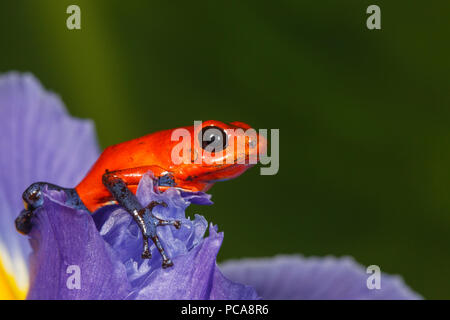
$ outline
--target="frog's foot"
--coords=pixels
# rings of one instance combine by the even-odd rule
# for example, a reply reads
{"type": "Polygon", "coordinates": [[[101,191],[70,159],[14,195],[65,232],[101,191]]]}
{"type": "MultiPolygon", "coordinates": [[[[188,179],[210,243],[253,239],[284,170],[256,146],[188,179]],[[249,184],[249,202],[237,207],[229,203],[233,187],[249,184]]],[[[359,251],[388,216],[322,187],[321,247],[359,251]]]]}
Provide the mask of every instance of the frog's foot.
{"type": "Polygon", "coordinates": [[[22,210],[18,217],[15,220],[15,222],[16,230],[21,233],[25,235],[30,233],[31,232],[32,226],[31,219],[33,215],[33,211],[26,210],[22,210]]]}
{"type": "Polygon", "coordinates": [[[174,176],[170,173],[166,173],[157,178],[157,185],[160,186],[173,187],[176,185],[174,176]]]}
{"type": "MultiPolygon", "coordinates": [[[[72,204],[77,204],[76,200],[79,199],[77,193],[72,189],[63,188],[56,185],[44,182],[36,182],[31,185],[23,192],[22,197],[25,209],[21,211],[21,212],[15,221],[16,230],[23,234],[27,234],[31,231],[32,225],[31,220],[34,215],[35,210],[36,210],[42,206],[44,202],[43,190],[46,188],[49,190],[65,191],[68,196],[68,203],[72,204]]],[[[81,209],[83,207],[79,204],[78,204],[81,209]]],[[[81,199],[79,202],[81,203],[81,199]]]]}
{"type": "Polygon", "coordinates": [[[34,215],[34,211],[43,205],[43,196],[42,191],[47,184],[42,182],[38,182],[31,185],[23,192],[22,196],[25,209],[21,211],[21,212],[15,221],[16,230],[23,234],[27,234],[31,232],[32,226],[31,219],[34,215]]]}
{"type": "Polygon", "coordinates": [[[43,195],[42,193],[44,189],[44,187],[48,185],[47,183],[42,182],[38,182],[31,185],[23,192],[22,197],[25,209],[26,210],[32,211],[42,206],[43,204],[43,195]]]}
{"type": "Polygon", "coordinates": [[[180,229],[181,225],[181,221],[177,220],[166,220],[155,217],[152,211],[155,206],[160,205],[167,207],[167,204],[163,202],[152,201],[149,205],[141,210],[139,215],[142,219],[145,226],[144,237],[144,251],[141,258],[150,258],[151,254],[149,250],[149,245],[148,240],[151,239],[157,248],[161,255],[163,260],[162,267],[165,268],[173,266],[173,262],[168,258],[156,232],[156,227],[160,226],[173,225],[176,229],[180,229]]]}

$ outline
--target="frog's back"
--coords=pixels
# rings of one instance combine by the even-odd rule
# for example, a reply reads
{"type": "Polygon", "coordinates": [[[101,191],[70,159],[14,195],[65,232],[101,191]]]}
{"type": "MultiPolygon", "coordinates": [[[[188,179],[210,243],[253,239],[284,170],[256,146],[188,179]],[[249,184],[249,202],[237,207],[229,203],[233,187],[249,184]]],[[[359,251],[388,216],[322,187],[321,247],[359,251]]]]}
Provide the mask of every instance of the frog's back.
{"type": "MultiPolygon", "coordinates": [[[[105,149],[84,178],[75,188],[81,199],[88,209],[92,212],[105,205],[115,203],[109,191],[102,183],[102,178],[106,171],[112,172],[127,169],[151,166],[164,166],[167,164],[161,162],[162,157],[160,156],[162,147],[160,141],[164,141],[163,139],[159,140],[154,134],[151,134],[140,138],[111,146],[105,149]]],[[[131,184],[127,186],[135,193],[138,184],[131,184]]],[[[140,177],[136,177],[136,181],[140,181],[140,177]]]]}

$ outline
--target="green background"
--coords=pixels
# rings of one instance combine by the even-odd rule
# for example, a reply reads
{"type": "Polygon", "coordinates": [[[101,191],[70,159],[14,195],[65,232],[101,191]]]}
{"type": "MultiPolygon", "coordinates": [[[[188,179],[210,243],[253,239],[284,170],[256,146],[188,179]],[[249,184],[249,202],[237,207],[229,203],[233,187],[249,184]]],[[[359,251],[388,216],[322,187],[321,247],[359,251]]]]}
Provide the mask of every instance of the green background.
{"type": "Polygon", "coordinates": [[[0,71],[16,70],[33,72],[46,87],[60,94],[73,115],[94,119],[102,147],[163,129],[192,124],[194,120],[245,121],[257,128],[280,128],[280,170],[276,176],[261,176],[257,167],[235,180],[216,184],[212,191],[215,206],[190,208],[189,213],[200,212],[226,232],[219,259],[267,256],[283,253],[301,253],[305,255],[351,255],[364,265],[377,264],[385,272],[401,274],[412,288],[427,298],[450,298],[450,184],[449,1],[200,1],[110,1],[17,0],[0,2],[0,71]],[[82,31],[69,31],[66,27],[66,9],[69,4],[79,4],[82,14],[82,31]],[[366,27],[366,7],[378,3],[382,13],[382,30],[369,31],[366,27]]]}

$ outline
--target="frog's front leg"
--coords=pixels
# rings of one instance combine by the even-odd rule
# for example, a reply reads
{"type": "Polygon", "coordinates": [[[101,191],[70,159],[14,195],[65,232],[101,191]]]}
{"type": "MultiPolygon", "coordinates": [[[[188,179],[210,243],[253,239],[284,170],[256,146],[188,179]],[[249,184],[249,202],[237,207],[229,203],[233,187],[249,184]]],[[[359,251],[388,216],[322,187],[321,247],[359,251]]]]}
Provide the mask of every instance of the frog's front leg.
{"type": "MultiPolygon", "coordinates": [[[[181,225],[181,222],[177,220],[172,221],[159,219],[153,215],[152,210],[156,205],[161,205],[166,206],[166,203],[151,202],[147,207],[143,207],[135,196],[127,186],[121,171],[106,172],[103,176],[103,183],[120,205],[125,208],[126,211],[131,214],[133,218],[138,225],[142,233],[144,242],[144,249],[142,254],[142,258],[147,259],[151,257],[148,240],[151,239],[157,248],[161,255],[163,260],[162,267],[165,268],[172,266],[174,264],[167,255],[156,233],[156,226],[172,225],[179,229],[181,225]]],[[[129,168],[126,173],[129,174],[129,168]]]]}

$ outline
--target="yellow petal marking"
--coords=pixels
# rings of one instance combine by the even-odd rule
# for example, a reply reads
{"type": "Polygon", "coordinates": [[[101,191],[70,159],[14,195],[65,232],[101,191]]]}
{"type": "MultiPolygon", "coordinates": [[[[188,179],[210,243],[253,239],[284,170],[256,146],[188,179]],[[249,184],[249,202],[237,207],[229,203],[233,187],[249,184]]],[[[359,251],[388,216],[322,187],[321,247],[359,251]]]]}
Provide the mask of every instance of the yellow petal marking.
{"type": "Polygon", "coordinates": [[[1,260],[0,261],[0,300],[8,300],[25,299],[26,295],[26,291],[19,289],[13,276],[9,274],[5,269],[1,260]]]}

